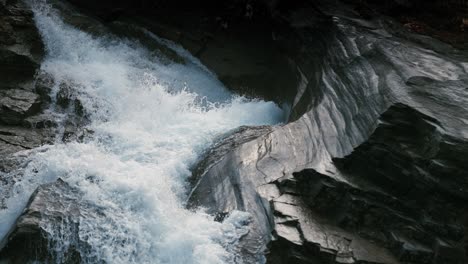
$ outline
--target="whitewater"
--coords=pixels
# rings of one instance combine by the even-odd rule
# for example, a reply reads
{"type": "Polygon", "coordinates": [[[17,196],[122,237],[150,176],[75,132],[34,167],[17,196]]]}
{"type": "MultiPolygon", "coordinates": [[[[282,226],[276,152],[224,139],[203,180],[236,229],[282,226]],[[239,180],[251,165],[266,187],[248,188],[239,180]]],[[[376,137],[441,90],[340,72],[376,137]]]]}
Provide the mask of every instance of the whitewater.
{"type": "MultiPolygon", "coordinates": [[[[87,203],[100,209],[100,217],[80,216],[79,238],[89,247],[82,249],[82,262],[129,263],[230,263],[238,261],[235,244],[248,229],[249,214],[235,211],[224,223],[213,222],[213,217],[204,213],[202,208],[195,211],[187,210],[184,203],[190,190],[187,181],[191,174],[190,168],[195,165],[203,152],[220,137],[243,125],[270,125],[280,123],[284,113],[275,103],[251,99],[236,95],[227,90],[218,79],[197,60],[179,46],[146,32],[149,37],[172,50],[184,59],[183,63],[164,60],[137,41],[112,35],[94,36],[63,22],[58,11],[41,1],[32,3],[36,23],[45,44],[46,56],[40,70],[53,77],[54,83],[68,85],[72,97],[80,101],[89,121],[84,129],[92,132],[82,141],[63,142],[59,135],[53,145],[44,146],[27,152],[27,163],[22,180],[16,183],[13,194],[7,202],[7,209],[0,211],[0,239],[4,236],[23,209],[33,191],[40,185],[61,179],[81,192],[87,203]]],[[[67,246],[66,234],[57,234],[50,230],[50,239],[54,240],[56,253],[67,246]]],[[[62,124],[67,116],[56,114],[57,123],[62,124]]],[[[50,96],[54,99],[60,85],[54,85],[50,96]]],[[[53,111],[58,106],[52,101],[49,111],[53,111]]]]}

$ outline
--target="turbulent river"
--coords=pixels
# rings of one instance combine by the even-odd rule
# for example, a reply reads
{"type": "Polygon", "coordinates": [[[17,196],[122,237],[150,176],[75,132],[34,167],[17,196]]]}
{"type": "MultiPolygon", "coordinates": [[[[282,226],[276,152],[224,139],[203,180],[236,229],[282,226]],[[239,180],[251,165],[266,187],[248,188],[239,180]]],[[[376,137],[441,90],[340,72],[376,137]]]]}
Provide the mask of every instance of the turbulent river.
{"type": "MultiPolygon", "coordinates": [[[[184,59],[185,63],[169,62],[136,41],[109,35],[97,37],[64,23],[58,11],[38,1],[33,4],[36,22],[46,47],[47,54],[40,69],[54,78],[56,84],[67,84],[72,96],[80,101],[89,118],[85,129],[92,132],[82,141],[63,143],[59,134],[55,143],[30,151],[22,180],[16,183],[14,195],[7,202],[8,209],[0,211],[0,237],[4,236],[24,207],[31,193],[41,184],[52,182],[60,178],[83,193],[83,200],[100,210],[99,217],[81,215],[79,237],[87,246],[83,262],[132,263],[230,263],[236,258],[235,245],[240,236],[247,231],[248,213],[235,212],[223,223],[216,222],[201,209],[195,212],[185,209],[184,203],[189,190],[186,182],[191,173],[190,169],[217,138],[242,125],[276,124],[282,121],[283,112],[275,103],[249,99],[231,93],[194,57],[177,45],[147,33],[147,37],[164,45],[184,59]]],[[[51,234],[55,241],[57,252],[68,246],[65,234],[51,234]]],[[[56,113],[57,122],[62,124],[66,114],[56,113]]],[[[53,99],[60,88],[56,85],[51,91],[53,99]]],[[[57,106],[53,101],[48,111],[54,112],[57,106]]]]}

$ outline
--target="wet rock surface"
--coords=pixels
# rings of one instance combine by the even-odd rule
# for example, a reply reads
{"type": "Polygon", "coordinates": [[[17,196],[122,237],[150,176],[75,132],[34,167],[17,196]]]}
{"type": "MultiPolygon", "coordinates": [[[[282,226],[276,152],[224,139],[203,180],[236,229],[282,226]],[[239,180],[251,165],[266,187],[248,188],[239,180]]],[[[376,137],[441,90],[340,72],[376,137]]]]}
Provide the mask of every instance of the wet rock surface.
{"type": "Polygon", "coordinates": [[[354,16],[350,9],[331,9],[332,4],[324,3],[318,6],[331,20],[321,19],[317,27],[316,19],[302,15],[305,8],[290,8],[280,16],[290,22],[283,39],[296,39],[291,44],[290,56],[295,63],[301,80],[297,87],[289,124],[277,127],[267,134],[234,148],[201,175],[192,196],[192,204],[207,206],[212,213],[245,210],[252,214],[253,220],[250,233],[243,240],[246,258],[268,251],[267,260],[272,263],[464,263],[466,254],[463,247],[467,168],[462,161],[468,150],[466,146],[467,135],[466,68],[466,54],[437,41],[406,33],[396,22],[389,20],[367,20],[354,16]]]}
{"type": "Polygon", "coordinates": [[[81,263],[80,253],[77,248],[83,249],[87,246],[77,237],[68,237],[77,233],[70,229],[75,229],[79,228],[79,219],[82,214],[90,213],[89,206],[82,202],[80,193],[72,188],[60,178],[56,182],[40,186],[32,195],[28,204],[21,216],[18,219],[7,238],[2,242],[2,246],[5,245],[0,254],[0,259],[6,263],[30,263],[35,261],[39,261],[45,263],[81,263]],[[61,236],[67,236],[67,245],[56,245],[51,242],[50,236],[61,236]]]}
{"type": "Polygon", "coordinates": [[[3,123],[15,125],[20,123],[26,117],[33,114],[37,113],[40,108],[39,96],[35,93],[19,89],[9,89],[1,94],[2,98],[0,99],[1,111],[0,109],[1,120],[3,123]]]}
{"type": "Polygon", "coordinates": [[[269,257],[270,263],[295,263],[301,259],[319,258],[319,263],[352,263],[356,262],[385,263],[464,263],[464,220],[466,212],[466,166],[463,162],[448,158],[446,151],[452,153],[466,148],[466,141],[455,144],[441,131],[437,129],[437,121],[403,104],[395,104],[382,114],[379,125],[367,141],[358,147],[349,155],[343,158],[333,159],[339,169],[338,173],[320,173],[312,169],[307,169],[277,181],[281,195],[272,201],[275,235],[269,257]]]}
{"type": "Polygon", "coordinates": [[[269,1],[226,1],[222,2],[209,0],[196,3],[183,3],[176,1],[153,1],[137,3],[129,1],[113,1],[109,9],[109,3],[105,1],[98,4],[93,1],[72,1],[71,3],[94,14],[113,28],[117,28],[117,32],[122,33],[122,23],[142,26],[159,36],[176,42],[198,57],[203,64],[216,74],[225,85],[232,90],[249,97],[259,97],[275,101],[281,104],[288,104],[294,99],[295,90],[286,88],[298,81],[294,66],[282,50],[278,48],[274,40],[275,34],[268,8],[269,1]]]}
{"type": "Polygon", "coordinates": [[[15,152],[14,150],[40,145],[41,142],[47,141],[40,136],[42,131],[35,131],[24,129],[22,125],[25,119],[38,113],[42,110],[43,104],[43,98],[35,91],[35,75],[39,68],[43,53],[43,46],[38,32],[34,24],[32,13],[22,1],[4,1],[0,3],[0,35],[5,36],[0,38],[0,76],[1,80],[0,87],[0,121],[3,147],[1,152],[5,155],[15,152]],[[30,144],[34,142],[37,144],[30,144]]]}
{"type": "MultiPolygon", "coordinates": [[[[4,200],[11,194],[13,183],[21,177],[10,177],[5,176],[19,170],[19,158],[17,154],[52,142],[54,133],[44,126],[36,126],[36,121],[33,121],[36,116],[41,115],[46,106],[46,97],[36,89],[40,82],[35,81],[43,55],[43,45],[33,19],[33,12],[21,1],[0,1],[0,112],[0,187],[1,191],[0,198],[0,207],[5,208],[4,200]]],[[[44,120],[54,120],[51,116],[44,114],[44,120]]]]}
{"type": "Polygon", "coordinates": [[[34,129],[19,127],[4,126],[0,126],[0,140],[4,147],[2,148],[1,153],[5,156],[12,154],[20,150],[32,149],[51,142],[52,138],[49,131],[38,129],[34,129]]]}

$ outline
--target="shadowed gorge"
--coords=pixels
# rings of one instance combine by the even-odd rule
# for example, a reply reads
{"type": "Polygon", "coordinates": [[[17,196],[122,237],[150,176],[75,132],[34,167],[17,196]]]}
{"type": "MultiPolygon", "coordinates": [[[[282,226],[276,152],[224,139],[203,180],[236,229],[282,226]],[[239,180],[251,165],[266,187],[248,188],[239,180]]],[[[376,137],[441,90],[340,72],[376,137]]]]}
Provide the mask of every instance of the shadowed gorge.
{"type": "Polygon", "coordinates": [[[27,1],[1,1],[0,86],[0,263],[294,263],[462,264],[467,262],[468,180],[468,53],[464,48],[465,1],[447,1],[311,1],[207,1],[184,3],[177,1],[101,1],[55,0],[27,1]],[[427,14],[441,8],[430,20],[427,14]]]}

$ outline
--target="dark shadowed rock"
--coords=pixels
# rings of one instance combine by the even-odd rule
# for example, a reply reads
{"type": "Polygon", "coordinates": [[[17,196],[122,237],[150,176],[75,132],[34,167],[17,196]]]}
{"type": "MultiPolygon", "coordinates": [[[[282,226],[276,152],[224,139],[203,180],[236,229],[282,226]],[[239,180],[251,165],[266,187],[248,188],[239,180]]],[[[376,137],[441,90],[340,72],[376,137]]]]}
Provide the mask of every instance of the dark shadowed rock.
{"type": "Polygon", "coordinates": [[[28,56],[22,55],[10,50],[6,49],[0,49],[0,67],[1,71],[0,77],[2,80],[2,86],[6,86],[4,85],[16,82],[23,82],[27,80],[27,76],[33,76],[39,66],[37,63],[28,56]]]}
{"type": "Polygon", "coordinates": [[[30,84],[42,58],[43,54],[43,46],[33,20],[33,14],[22,1],[15,0],[11,1],[4,1],[0,3],[0,35],[5,37],[0,38],[0,77],[2,81],[0,87],[5,89],[5,87],[14,88],[26,87],[30,84]]]}

